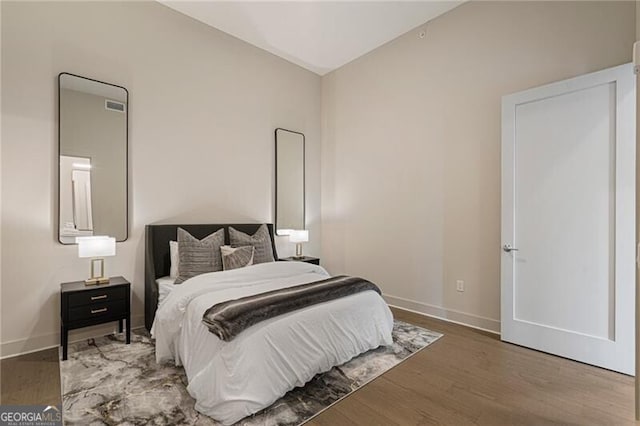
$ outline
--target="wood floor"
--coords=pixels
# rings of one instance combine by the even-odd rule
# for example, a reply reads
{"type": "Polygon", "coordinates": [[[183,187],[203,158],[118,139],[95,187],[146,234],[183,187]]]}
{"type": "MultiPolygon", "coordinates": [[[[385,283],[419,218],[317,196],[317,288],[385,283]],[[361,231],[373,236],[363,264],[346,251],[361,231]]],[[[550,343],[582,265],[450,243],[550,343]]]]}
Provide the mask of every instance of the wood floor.
{"type": "Polygon", "coordinates": [[[41,351],[12,358],[0,360],[0,405],[26,405],[30,404],[61,405],[61,393],[59,363],[58,348],[41,351]]]}
{"type": "MultiPolygon", "coordinates": [[[[457,425],[637,425],[634,419],[633,379],[627,376],[501,342],[496,336],[400,310],[393,310],[396,318],[444,333],[444,337],[335,405],[312,420],[307,425],[421,425],[434,424],[457,425]]],[[[60,404],[60,387],[57,349],[53,349],[0,361],[1,393],[0,404],[60,404]]]]}

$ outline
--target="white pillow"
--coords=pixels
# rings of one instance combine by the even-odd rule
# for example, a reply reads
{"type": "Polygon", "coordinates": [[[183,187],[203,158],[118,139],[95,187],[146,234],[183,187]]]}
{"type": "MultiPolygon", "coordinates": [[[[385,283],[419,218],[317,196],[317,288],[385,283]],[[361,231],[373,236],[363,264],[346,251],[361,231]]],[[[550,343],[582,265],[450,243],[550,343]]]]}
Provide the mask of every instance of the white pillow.
{"type": "Polygon", "coordinates": [[[175,278],[178,276],[179,264],[179,260],[178,241],[169,241],[170,251],[170,277],[175,278]]]}
{"type": "Polygon", "coordinates": [[[234,247],[226,245],[220,247],[223,266],[223,270],[230,270],[245,267],[253,264],[255,251],[255,247],[251,246],[234,247]]]}

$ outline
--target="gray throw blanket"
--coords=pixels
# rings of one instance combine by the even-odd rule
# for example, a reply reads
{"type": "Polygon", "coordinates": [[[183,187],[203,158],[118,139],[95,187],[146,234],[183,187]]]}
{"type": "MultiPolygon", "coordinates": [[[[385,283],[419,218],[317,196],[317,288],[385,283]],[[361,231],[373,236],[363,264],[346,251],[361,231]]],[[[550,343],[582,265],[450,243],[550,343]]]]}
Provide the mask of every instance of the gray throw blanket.
{"type": "Polygon", "coordinates": [[[345,276],[336,276],[331,278],[306,284],[280,289],[217,304],[209,308],[203,315],[203,323],[208,327],[210,331],[224,341],[230,341],[244,330],[262,321],[287,313],[320,303],[348,296],[360,292],[371,290],[381,294],[380,289],[374,284],[361,278],[345,276]]]}

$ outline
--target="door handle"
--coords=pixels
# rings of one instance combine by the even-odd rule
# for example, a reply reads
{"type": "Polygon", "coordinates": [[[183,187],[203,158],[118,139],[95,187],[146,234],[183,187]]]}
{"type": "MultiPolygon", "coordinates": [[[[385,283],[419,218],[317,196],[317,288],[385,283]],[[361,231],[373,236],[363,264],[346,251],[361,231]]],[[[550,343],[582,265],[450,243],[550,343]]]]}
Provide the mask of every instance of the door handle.
{"type": "Polygon", "coordinates": [[[514,251],[519,251],[518,249],[513,247],[509,244],[505,244],[502,249],[503,249],[504,252],[508,253],[514,251]]]}

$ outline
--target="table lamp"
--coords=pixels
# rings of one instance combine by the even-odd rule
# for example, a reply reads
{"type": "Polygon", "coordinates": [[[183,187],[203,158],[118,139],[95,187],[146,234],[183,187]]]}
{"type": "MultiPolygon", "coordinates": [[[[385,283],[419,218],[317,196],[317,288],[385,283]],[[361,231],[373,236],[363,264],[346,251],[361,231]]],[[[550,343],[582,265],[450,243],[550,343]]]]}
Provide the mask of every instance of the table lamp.
{"type": "Polygon", "coordinates": [[[86,237],[77,237],[76,241],[78,244],[78,256],[81,258],[92,258],[91,263],[91,277],[85,280],[85,286],[109,283],[109,278],[104,275],[104,261],[103,257],[116,255],[116,243],[115,238],[106,236],[88,236],[86,237]]]}
{"type": "Polygon", "coordinates": [[[289,235],[289,241],[296,243],[296,253],[295,258],[303,258],[302,249],[302,243],[309,241],[309,235],[308,230],[293,230],[289,235]]]}

